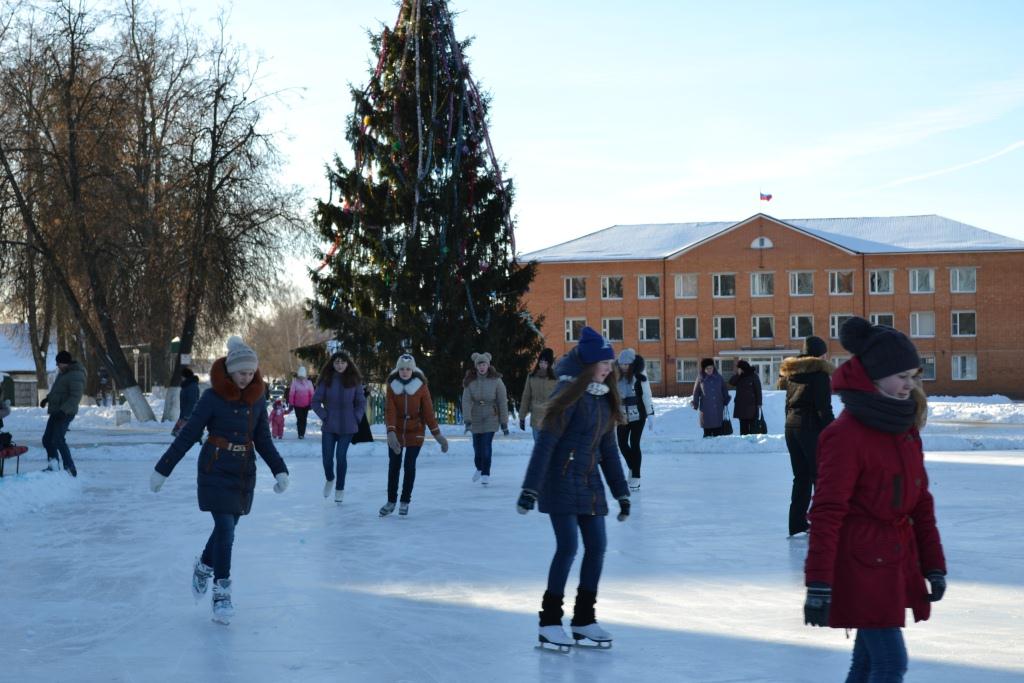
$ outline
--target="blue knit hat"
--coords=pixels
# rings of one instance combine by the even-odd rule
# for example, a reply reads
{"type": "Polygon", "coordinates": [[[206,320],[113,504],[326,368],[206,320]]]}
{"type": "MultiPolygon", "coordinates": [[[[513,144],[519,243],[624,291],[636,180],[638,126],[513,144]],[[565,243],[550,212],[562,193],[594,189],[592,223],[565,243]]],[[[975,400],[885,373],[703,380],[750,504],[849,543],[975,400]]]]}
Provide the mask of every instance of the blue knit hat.
{"type": "Polygon", "coordinates": [[[580,340],[577,347],[578,354],[581,362],[585,364],[590,364],[605,360],[613,360],[616,356],[613,348],[609,342],[593,329],[588,326],[582,329],[580,340]]]}

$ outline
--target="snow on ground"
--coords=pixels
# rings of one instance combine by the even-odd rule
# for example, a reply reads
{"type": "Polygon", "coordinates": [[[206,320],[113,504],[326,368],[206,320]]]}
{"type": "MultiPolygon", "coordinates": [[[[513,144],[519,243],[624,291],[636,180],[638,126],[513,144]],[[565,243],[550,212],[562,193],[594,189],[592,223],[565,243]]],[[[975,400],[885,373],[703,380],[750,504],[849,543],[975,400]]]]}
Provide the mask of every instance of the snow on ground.
{"type": "MultiPolygon", "coordinates": [[[[472,450],[460,427],[446,427],[453,445],[446,456],[430,440],[421,456],[409,519],[376,516],[385,499],[386,461],[384,441],[352,447],[344,505],[324,500],[316,420],[305,442],[296,439],[292,418],[280,449],[292,472],[292,486],[282,495],[273,494],[270,472],[261,464],[254,509],[238,526],[233,567],[237,616],[229,628],[211,623],[207,601],[195,606],[189,590],[191,564],[211,529],[210,515],[198,511],[195,498],[195,449],[182,461],[159,495],[148,492],[148,473],[170,440],[168,423],[114,427],[111,409],[85,408],[69,434],[80,477],[39,472],[46,462],[38,443],[46,417],[40,409],[16,409],[5,427],[32,450],[22,459],[22,475],[0,479],[0,633],[4,634],[0,679],[16,681],[470,681],[830,681],[843,680],[852,643],[841,630],[815,629],[802,625],[802,564],[807,544],[785,539],[791,472],[780,434],[700,440],[688,399],[659,400],[654,433],[646,435],[643,485],[627,523],[608,518],[609,543],[597,614],[617,639],[611,651],[576,651],[567,655],[535,651],[536,616],[554,543],[546,515],[517,515],[513,508],[532,442],[526,433],[497,438],[491,488],[471,484],[472,450]]],[[[912,664],[907,681],[947,682],[1023,680],[1024,526],[1019,499],[1024,478],[1023,427],[1006,425],[928,425],[928,466],[949,565],[949,590],[929,621],[905,629],[912,664]],[[952,439],[975,439],[979,449],[935,449],[952,439]]],[[[766,395],[766,417],[774,433],[782,423],[775,392],[766,395]]],[[[1011,415],[1022,406],[1005,402],[992,403],[1011,415]]]]}

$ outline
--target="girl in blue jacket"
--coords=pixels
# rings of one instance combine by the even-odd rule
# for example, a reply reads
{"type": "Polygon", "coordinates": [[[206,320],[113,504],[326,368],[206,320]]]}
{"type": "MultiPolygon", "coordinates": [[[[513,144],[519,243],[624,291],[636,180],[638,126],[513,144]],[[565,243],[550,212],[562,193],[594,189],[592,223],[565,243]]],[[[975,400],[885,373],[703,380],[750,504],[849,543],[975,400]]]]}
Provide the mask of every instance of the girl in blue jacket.
{"type": "Polygon", "coordinates": [[[340,504],[343,500],[347,469],[347,451],[365,413],[366,401],[361,375],[351,356],[343,349],[333,354],[328,362],[321,370],[312,401],[312,409],[322,421],[322,458],[326,481],[323,490],[324,497],[328,497],[333,488],[335,501],[340,504]]]}
{"type": "Polygon", "coordinates": [[[543,596],[539,627],[539,641],[565,650],[576,641],[587,641],[600,647],[611,647],[612,636],[596,623],[595,604],[606,544],[605,517],[608,513],[602,471],[620,508],[618,521],[624,521],[630,513],[629,491],[619,458],[614,427],[621,421],[620,400],[612,364],[615,354],[610,344],[590,327],[584,327],[579,344],[556,365],[557,384],[534,447],[517,506],[522,515],[539,503],[539,511],[549,514],[556,541],[556,550],[549,569],[547,589],[543,596]],[[568,638],[561,625],[564,590],[576,551],[579,534],[583,537],[584,552],[571,627],[573,639],[568,638]]]}

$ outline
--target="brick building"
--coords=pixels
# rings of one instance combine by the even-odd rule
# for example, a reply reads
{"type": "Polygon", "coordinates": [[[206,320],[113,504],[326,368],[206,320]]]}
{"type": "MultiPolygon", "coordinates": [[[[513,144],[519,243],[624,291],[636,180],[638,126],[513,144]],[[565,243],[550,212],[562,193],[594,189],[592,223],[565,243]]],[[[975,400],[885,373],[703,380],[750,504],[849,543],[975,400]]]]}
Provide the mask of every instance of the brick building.
{"type": "Polygon", "coordinates": [[[571,348],[584,324],[600,330],[620,348],[631,345],[646,359],[656,395],[688,394],[703,357],[713,357],[726,378],[742,358],[757,367],[766,386],[774,383],[782,359],[798,353],[803,337],[814,333],[829,342],[830,356],[838,365],[850,355],[838,343],[838,328],[847,316],[858,315],[909,333],[923,358],[927,392],[942,395],[981,395],[995,393],[1024,398],[1024,243],[938,216],[782,220],[761,213],[739,222],[614,226],[565,243],[524,255],[523,260],[538,261],[538,272],[525,304],[534,316],[543,315],[547,344],[559,353],[571,348]]]}

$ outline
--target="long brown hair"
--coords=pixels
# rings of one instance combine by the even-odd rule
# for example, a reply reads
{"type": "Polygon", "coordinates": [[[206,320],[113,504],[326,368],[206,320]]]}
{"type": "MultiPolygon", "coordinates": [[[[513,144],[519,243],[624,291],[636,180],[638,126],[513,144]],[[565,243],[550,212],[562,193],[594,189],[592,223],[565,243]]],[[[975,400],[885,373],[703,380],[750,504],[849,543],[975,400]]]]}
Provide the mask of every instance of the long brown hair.
{"type": "Polygon", "coordinates": [[[333,366],[336,359],[340,359],[345,360],[347,364],[345,371],[340,375],[342,386],[349,388],[354,386],[362,381],[362,376],[351,355],[346,350],[337,350],[330,358],[325,365],[321,368],[318,384],[323,384],[330,386],[337,374],[333,366]]]}
{"type": "MultiPolygon", "coordinates": [[[[562,391],[555,395],[550,402],[545,413],[545,424],[557,424],[559,432],[564,429],[565,415],[569,407],[575,404],[586,391],[593,378],[596,363],[583,365],[582,371],[562,391]]],[[[621,399],[617,390],[618,374],[614,365],[604,380],[604,384],[609,387],[609,391],[605,396],[609,403],[611,409],[610,418],[607,424],[599,424],[595,439],[595,443],[606,433],[623,421],[621,413],[621,399]]]]}

